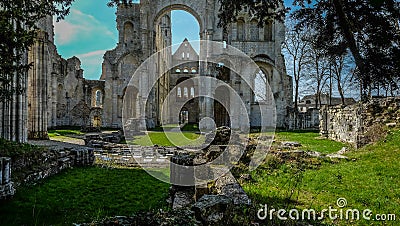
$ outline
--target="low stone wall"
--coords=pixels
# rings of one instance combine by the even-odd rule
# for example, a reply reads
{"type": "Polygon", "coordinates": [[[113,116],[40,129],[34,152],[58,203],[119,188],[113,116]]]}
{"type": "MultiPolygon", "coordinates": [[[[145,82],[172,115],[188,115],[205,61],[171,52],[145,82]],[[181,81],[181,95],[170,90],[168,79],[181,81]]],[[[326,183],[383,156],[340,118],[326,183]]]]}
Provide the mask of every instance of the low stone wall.
{"type": "Polygon", "coordinates": [[[9,197],[15,194],[15,189],[22,185],[34,184],[43,179],[59,173],[63,170],[77,166],[86,166],[94,164],[94,150],[83,147],[81,148],[66,148],[58,150],[35,151],[30,153],[26,153],[12,158],[0,158],[0,199],[9,197]]]}
{"type": "Polygon", "coordinates": [[[325,106],[320,109],[320,132],[322,136],[338,141],[351,143],[357,148],[361,147],[373,141],[375,141],[374,138],[380,135],[379,127],[386,125],[394,126],[400,122],[400,98],[382,98],[378,99],[373,99],[367,103],[359,103],[348,106],[325,106]]]}
{"type": "Polygon", "coordinates": [[[351,143],[357,146],[361,145],[361,139],[364,132],[364,124],[365,116],[362,104],[355,104],[357,105],[345,106],[325,106],[321,108],[320,113],[320,132],[322,136],[338,141],[351,143]]]}

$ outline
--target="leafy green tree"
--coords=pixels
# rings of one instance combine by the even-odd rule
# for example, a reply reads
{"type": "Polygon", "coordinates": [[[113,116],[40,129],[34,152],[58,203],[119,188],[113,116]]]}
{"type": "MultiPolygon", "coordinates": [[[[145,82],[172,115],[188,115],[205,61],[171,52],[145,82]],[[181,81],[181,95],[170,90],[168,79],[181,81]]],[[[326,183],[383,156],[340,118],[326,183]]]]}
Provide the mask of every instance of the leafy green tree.
{"type": "Polygon", "coordinates": [[[360,81],[362,92],[364,98],[369,94],[373,83],[385,84],[390,83],[394,85],[400,71],[400,31],[399,27],[400,9],[400,2],[393,0],[321,0],[317,1],[303,0],[298,0],[294,3],[302,8],[294,12],[292,16],[299,20],[298,28],[302,28],[306,27],[317,31],[315,38],[318,44],[317,48],[323,49],[327,50],[329,55],[334,56],[342,56],[349,49],[353,57],[357,68],[356,75],[360,81]]]}
{"type": "MultiPolygon", "coordinates": [[[[400,2],[397,0],[295,0],[293,3],[297,8],[291,16],[300,21],[297,25],[298,30],[306,28],[316,31],[317,48],[324,49],[332,56],[341,56],[349,49],[355,61],[357,68],[356,74],[359,79],[364,98],[370,90],[372,84],[376,83],[396,85],[396,82],[400,74],[400,31],[399,25],[400,11],[400,2]]],[[[222,27],[234,21],[237,14],[245,6],[251,8],[249,12],[258,19],[261,24],[271,18],[280,19],[284,17],[283,13],[286,9],[282,8],[283,2],[279,0],[239,0],[235,1],[225,0],[219,0],[222,5],[220,14],[220,23],[222,27]]]]}
{"type": "Polygon", "coordinates": [[[28,61],[28,53],[29,49],[34,43],[38,34],[36,26],[40,20],[50,15],[55,15],[58,20],[63,19],[69,12],[69,8],[74,0],[2,0],[0,3],[0,137],[9,140],[23,142],[27,141],[26,125],[27,101],[28,71],[31,66],[28,61]]]}
{"type": "Polygon", "coordinates": [[[26,53],[34,42],[36,35],[36,25],[38,21],[48,15],[55,15],[59,21],[69,14],[69,8],[74,0],[2,0],[0,3],[0,85],[0,101],[3,102],[8,100],[15,94],[24,92],[23,87],[20,85],[14,86],[13,83],[20,84],[19,82],[14,82],[26,73],[30,66],[24,59],[26,53]]]}

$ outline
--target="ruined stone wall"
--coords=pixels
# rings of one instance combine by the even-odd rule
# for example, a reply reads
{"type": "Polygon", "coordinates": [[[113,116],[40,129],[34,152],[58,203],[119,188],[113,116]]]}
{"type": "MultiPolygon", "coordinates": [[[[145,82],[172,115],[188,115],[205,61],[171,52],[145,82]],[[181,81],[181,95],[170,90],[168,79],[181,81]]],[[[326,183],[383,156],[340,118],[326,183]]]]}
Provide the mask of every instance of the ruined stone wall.
{"type": "Polygon", "coordinates": [[[47,128],[54,128],[64,126],[92,126],[94,118],[96,118],[96,124],[101,126],[102,106],[93,106],[95,92],[99,89],[102,93],[101,97],[104,97],[104,82],[100,81],[95,81],[91,82],[83,78],[83,71],[81,68],[81,62],[76,56],[66,60],[60,56],[54,43],[54,30],[52,17],[49,16],[39,21],[38,26],[39,30],[37,39],[28,54],[28,62],[34,66],[28,71],[28,102],[27,106],[28,124],[28,134],[30,139],[48,139],[47,132],[47,128]]]}
{"type": "Polygon", "coordinates": [[[141,26],[140,9],[138,4],[133,4],[126,7],[122,5],[117,8],[117,27],[119,34],[119,41],[116,48],[105,53],[102,68],[101,80],[105,80],[105,93],[103,109],[103,126],[107,127],[120,128],[122,127],[122,108],[124,95],[128,84],[132,76],[141,63],[145,59],[141,57],[143,55],[142,48],[143,48],[141,36],[145,34],[145,32],[142,33],[141,26]]]}
{"type": "Polygon", "coordinates": [[[364,132],[364,128],[363,124],[365,115],[364,114],[363,106],[361,104],[357,104],[344,107],[339,105],[340,106],[330,106],[332,107],[325,106],[321,108],[320,113],[320,133],[324,136],[334,140],[351,143],[356,146],[360,146],[360,138],[364,132]]]}
{"type": "Polygon", "coordinates": [[[395,126],[400,123],[400,97],[395,98],[390,98],[374,99],[367,103],[359,103],[345,107],[340,105],[338,106],[324,106],[320,111],[320,131],[321,135],[334,140],[351,143],[357,148],[374,141],[378,138],[383,135],[382,126],[395,126]]]}
{"type": "Polygon", "coordinates": [[[16,189],[22,185],[32,184],[56,174],[57,174],[66,169],[81,166],[88,166],[93,164],[95,159],[93,149],[85,148],[66,148],[58,150],[35,151],[18,156],[15,156],[11,158],[5,157],[0,157],[0,199],[9,197],[14,195],[16,189]]]}

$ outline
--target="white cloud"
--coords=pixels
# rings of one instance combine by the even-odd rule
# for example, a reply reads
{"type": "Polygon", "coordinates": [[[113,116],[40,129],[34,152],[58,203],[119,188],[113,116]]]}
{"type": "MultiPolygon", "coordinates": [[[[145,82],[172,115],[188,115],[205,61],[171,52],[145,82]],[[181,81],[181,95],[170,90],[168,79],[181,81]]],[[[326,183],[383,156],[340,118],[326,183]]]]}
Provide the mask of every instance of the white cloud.
{"type": "Polygon", "coordinates": [[[62,45],[67,44],[73,41],[74,41],[75,37],[77,37],[77,34],[79,30],[79,26],[74,25],[66,21],[61,21],[55,25],[55,34],[58,44],[62,45]]]}
{"type": "Polygon", "coordinates": [[[107,50],[98,50],[94,51],[82,54],[77,55],[78,58],[87,58],[94,57],[103,56],[104,54],[107,50]]]}
{"type": "Polygon", "coordinates": [[[99,79],[100,77],[101,71],[101,67],[103,60],[104,53],[108,50],[95,50],[97,51],[88,52],[83,54],[75,55],[81,60],[82,64],[82,68],[84,69],[84,77],[88,79],[99,79]]]}
{"type": "Polygon", "coordinates": [[[55,34],[56,44],[60,45],[64,45],[72,43],[80,39],[87,39],[94,40],[100,35],[110,36],[109,38],[115,39],[113,32],[107,27],[98,21],[94,16],[87,14],[73,8],[70,15],[64,20],[60,22],[55,22],[55,34]]]}

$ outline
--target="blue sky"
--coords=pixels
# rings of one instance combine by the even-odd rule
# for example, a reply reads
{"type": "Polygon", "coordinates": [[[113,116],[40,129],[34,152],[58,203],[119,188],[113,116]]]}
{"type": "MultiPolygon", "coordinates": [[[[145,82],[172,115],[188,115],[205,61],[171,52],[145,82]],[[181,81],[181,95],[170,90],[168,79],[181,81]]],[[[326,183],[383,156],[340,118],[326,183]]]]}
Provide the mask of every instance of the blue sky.
{"type": "MultiPolygon", "coordinates": [[[[116,9],[107,7],[106,4],[109,0],[76,0],[71,7],[71,13],[62,21],[55,24],[55,42],[59,53],[65,58],[69,58],[73,56],[78,56],[81,60],[85,78],[90,79],[99,79],[101,74],[101,67],[105,51],[115,48],[118,41],[118,33],[116,29],[115,15],[116,9]]],[[[172,26],[173,44],[180,44],[186,37],[190,40],[199,40],[199,25],[195,18],[190,14],[183,11],[172,11],[172,26]]],[[[289,7],[292,1],[285,0],[285,4],[289,7]]]]}

